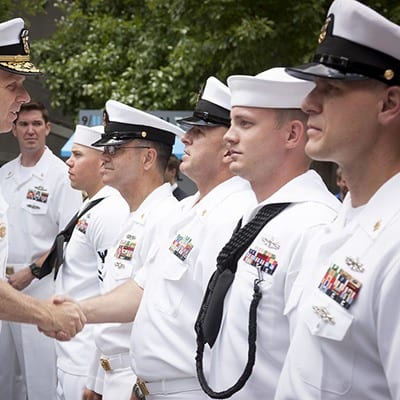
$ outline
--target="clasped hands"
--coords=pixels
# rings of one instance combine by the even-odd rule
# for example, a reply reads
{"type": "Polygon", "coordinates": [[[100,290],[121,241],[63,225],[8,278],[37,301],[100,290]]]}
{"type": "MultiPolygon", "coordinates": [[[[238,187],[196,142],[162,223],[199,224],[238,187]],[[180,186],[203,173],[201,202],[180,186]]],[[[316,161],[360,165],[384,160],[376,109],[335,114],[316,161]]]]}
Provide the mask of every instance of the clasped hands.
{"type": "Polygon", "coordinates": [[[54,338],[60,341],[67,341],[69,340],[82,330],[87,320],[85,315],[80,305],[75,300],[68,296],[56,296],[43,303],[45,310],[45,318],[38,325],[39,331],[52,338],[54,338]]]}

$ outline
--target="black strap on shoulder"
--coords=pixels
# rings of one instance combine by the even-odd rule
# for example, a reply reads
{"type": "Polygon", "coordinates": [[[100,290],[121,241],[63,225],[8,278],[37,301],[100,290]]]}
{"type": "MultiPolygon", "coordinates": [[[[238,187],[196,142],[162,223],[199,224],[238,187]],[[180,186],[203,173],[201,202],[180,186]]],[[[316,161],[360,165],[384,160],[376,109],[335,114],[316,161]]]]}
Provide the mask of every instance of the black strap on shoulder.
{"type": "Polygon", "coordinates": [[[58,272],[60,266],[63,261],[63,253],[64,243],[69,241],[72,235],[72,233],[79,219],[93,207],[103,200],[105,198],[99,198],[90,202],[80,213],[78,212],[74,215],[66,226],[62,231],[58,233],[49,252],[40,269],[38,278],[41,279],[50,274],[54,269],[54,280],[56,279],[58,272]]]}
{"type": "Polygon", "coordinates": [[[204,375],[203,364],[203,358],[205,342],[212,348],[218,335],[222,320],[224,299],[227,292],[233,281],[237,268],[237,263],[244,251],[248,248],[265,225],[287,207],[290,203],[267,204],[259,210],[255,217],[240,229],[241,222],[236,228],[231,238],[221,251],[217,259],[217,268],[210,279],[195,325],[197,337],[196,369],[199,382],[204,392],[211,398],[224,399],[230,397],[244,386],[251,375],[255,361],[256,353],[257,319],[257,308],[262,296],[259,285],[261,279],[255,279],[253,288],[254,292],[249,312],[248,345],[248,358],[243,373],[235,384],[226,390],[219,392],[212,391],[204,375]]]}

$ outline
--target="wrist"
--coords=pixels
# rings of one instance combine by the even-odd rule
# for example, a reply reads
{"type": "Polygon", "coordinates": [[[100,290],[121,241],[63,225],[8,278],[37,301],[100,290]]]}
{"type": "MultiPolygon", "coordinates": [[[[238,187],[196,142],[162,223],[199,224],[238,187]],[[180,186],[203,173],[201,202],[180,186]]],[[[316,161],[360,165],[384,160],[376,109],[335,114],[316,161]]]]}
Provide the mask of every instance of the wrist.
{"type": "Polygon", "coordinates": [[[37,319],[35,323],[42,329],[45,330],[49,330],[53,329],[55,321],[54,320],[54,316],[52,312],[52,304],[45,301],[39,301],[39,305],[35,308],[38,312],[37,319]]]}
{"type": "Polygon", "coordinates": [[[40,279],[40,274],[41,268],[34,262],[28,266],[32,274],[35,278],[40,279]]]}

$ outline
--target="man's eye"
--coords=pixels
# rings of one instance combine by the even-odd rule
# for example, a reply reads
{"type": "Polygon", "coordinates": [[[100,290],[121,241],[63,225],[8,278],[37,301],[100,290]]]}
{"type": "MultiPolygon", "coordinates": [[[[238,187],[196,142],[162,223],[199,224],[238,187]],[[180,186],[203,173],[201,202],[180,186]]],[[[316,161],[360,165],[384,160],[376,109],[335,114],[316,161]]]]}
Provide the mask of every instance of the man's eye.
{"type": "Polygon", "coordinates": [[[251,126],[251,123],[249,121],[245,120],[241,120],[240,122],[240,126],[244,128],[246,128],[251,126]]]}

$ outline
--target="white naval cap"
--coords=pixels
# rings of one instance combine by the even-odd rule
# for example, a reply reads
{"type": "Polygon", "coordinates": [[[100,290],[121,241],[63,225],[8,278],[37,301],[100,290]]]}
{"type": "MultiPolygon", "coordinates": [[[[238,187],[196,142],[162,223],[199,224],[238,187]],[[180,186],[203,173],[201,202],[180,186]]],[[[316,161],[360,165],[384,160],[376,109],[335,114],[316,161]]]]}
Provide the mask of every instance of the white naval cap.
{"type": "Polygon", "coordinates": [[[400,85],[400,27],[370,8],[354,0],[334,0],[328,11],[327,18],[319,36],[319,43],[312,63],[295,67],[287,68],[288,73],[303,79],[313,80],[317,76],[334,79],[357,80],[371,78],[381,81],[390,85],[400,85]]]}
{"type": "Polygon", "coordinates": [[[73,138],[73,142],[77,144],[83,145],[100,151],[104,151],[102,147],[95,147],[91,144],[101,139],[101,137],[104,132],[104,126],[102,125],[94,126],[90,127],[85,125],[80,125],[76,125],[76,126],[73,138]]]}
{"type": "Polygon", "coordinates": [[[207,80],[200,92],[196,106],[192,116],[177,120],[177,123],[188,129],[194,126],[230,126],[230,111],[231,107],[230,102],[230,93],[229,88],[215,77],[211,76],[207,80]]]}
{"type": "Polygon", "coordinates": [[[298,79],[289,75],[283,67],[276,67],[267,70],[254,76],[244,75],[234,75],[227,78],[228,85],[231,92],[231,106],[236,106],[266,108],[293,109],[299,109],[304,98],[314,88],[314,83],[309,81],[298,79]]]}
{"type": "Polygon", "coordinates": [[[108,100],[105,105],[104,122],[104,133],[101,139],[92,145],[96,146],[119,145],[130,141],[134,139],[143,139],[151,141],[161,142],[172,146],[175,141],[175,135],[180,136],[185,132],[177,126],[170,123],[158,117],[148,113],[114,100],[108,100]]]}
{"type": "Polygon", "coordinates": [[[24,75],[35,75],[41,73],[30,61],[29,32],[28,30],[24,28],[24,20],[21,18],[15,18],[0,24],[0,68],[9,72],[24,75]]]}

